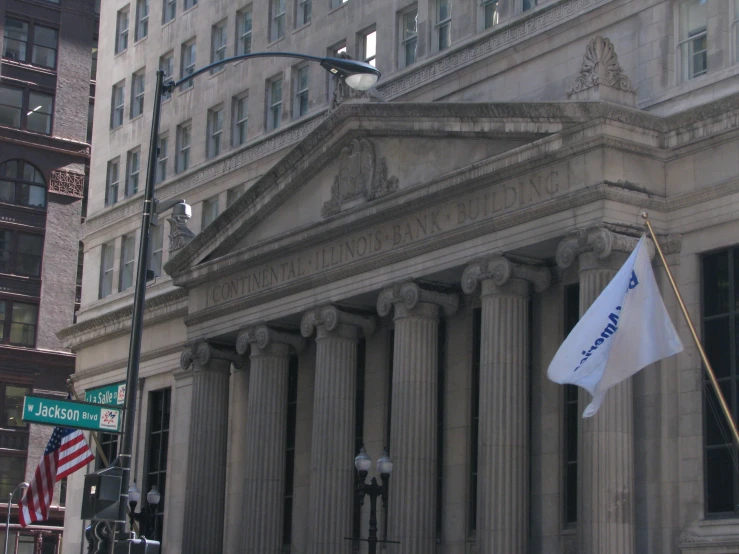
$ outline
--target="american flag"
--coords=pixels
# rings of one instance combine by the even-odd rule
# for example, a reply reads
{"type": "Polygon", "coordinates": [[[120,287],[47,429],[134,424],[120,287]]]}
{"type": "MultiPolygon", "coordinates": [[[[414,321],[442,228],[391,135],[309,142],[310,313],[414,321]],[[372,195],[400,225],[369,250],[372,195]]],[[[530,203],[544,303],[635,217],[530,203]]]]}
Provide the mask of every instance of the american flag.
{"type": "Polygon", "coordinates": [[[28,489],[19,503],[19,522],[23,528],[33,522],[42,521],[48,519],[48,509],[53,497],[54,483],[60,480],[88,464],[94,457],[81,431],[69,428],[55,427],[51,437],[28,489]]]}

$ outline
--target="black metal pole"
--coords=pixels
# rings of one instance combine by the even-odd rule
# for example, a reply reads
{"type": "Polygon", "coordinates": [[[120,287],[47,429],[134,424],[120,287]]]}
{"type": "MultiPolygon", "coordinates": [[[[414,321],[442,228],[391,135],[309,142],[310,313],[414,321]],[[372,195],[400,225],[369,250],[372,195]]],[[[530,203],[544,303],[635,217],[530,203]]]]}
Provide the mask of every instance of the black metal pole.
{"type": "Polygon", "coordinates": [[[376,554],[376,549],[378,540],[377,533],[377,521],[376,506],[378,493],[381,493],[381,487],[379,486],[375,477],[373,477],[369,486],[370,504],[370,514],[368,536],[369,554],[376,554]]]}
{"type": "Polygon", "coordinates": [[[157,159],[157,149],[164,71],[157,71],[147,171],[143,203],[143,208],[136,280],[135,285],[131,333],[127,371],[125,402],[125,422],[118,456],[119,464],[122,469],[122,479],[118,518],[118,542],[127,540],[126,525],[132,449],[135,426],[135,414],[143,322],[151,220],[155,209],[154,201],[155,170],[157,159]]]}

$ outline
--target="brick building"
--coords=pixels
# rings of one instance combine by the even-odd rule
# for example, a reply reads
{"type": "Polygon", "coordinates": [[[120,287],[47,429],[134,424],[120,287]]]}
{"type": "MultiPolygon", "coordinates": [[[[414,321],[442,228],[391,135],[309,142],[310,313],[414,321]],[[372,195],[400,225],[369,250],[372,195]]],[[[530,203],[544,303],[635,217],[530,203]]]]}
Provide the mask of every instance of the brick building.
{"type": "MultiPolygon", "coordinates": [[[[3,522],[0,538],[4,539],[8,495],[21,482],[30,480],[51,434],[51,427],[24,424],[21,418],[23,396],[30,392],[65,396],[66,380],[74,367],[74,356],[60,342],[55,333],[72,323],[79,300],[78,273],[83,199],[90,154],[90,124],[94,96],[98,11],[93,0],[9,0],[0,2],[0,202],[0,516],[3,522]]],[[[60,548],[64,514],[65,482],[57,486],[48,521],[20,532],[15,508],[11,512],[10,552],[53,554],[60,548]]]]}

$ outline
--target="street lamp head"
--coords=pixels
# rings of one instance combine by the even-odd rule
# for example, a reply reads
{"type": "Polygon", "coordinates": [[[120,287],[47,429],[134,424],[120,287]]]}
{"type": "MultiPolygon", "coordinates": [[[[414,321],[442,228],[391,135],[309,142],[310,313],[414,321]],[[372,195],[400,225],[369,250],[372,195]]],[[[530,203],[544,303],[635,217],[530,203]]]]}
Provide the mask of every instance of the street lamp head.
{"type": "Polygon", "coordinates": [[[137,505],[140,501],[141,497],[139,489],[137,487],[135,482],[128,488],[128,494],[129,504],[137,505]]]}
{"type": "Polygon", "coordinates": [[[356,469],[359,473],[362,479],[366,476],[368,472],[371,467],[372,461],[370,457],[367,454],[364,447],[361,447],[359,454],[355,457],[354,464],[356,469]]]}
{"type": "Polygon", "coordinates": [[[333,74],[343,79],[348,86],[356,90],[365,91],[372,87],[377,81],[381,75],[380,71],[368,63],[349,59],[336,58],[326,57],[321,60],[320,65],[333,74]]]}
{"type": "Polygon", "coordinates": [[[148,505],[152,506],[156,506],[160,503],[161,496],[160,492],[159,492],[154,484],[151,489],[146,495],[148,505]]]}
{"type": "Polygon", "coordinates": [[[379,474],[385,479],[391,475],[393,467],[393,463],[386,450],[384,450],[381,457],[377,461],[377,470],[379,474]]]}

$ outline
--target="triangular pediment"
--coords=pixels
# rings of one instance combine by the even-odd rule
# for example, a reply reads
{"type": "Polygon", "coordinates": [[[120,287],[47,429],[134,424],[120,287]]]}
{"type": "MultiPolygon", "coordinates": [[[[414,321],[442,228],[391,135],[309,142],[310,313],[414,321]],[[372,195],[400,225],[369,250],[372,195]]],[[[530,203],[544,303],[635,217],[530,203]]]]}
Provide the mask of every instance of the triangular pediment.
{"type": "Polygon", "coordinates": [[[216,274],[248,265],[249,259],[303,241],[335,236],[360,228],[367,217],[375,220],[397,213],[409,204],[441,192],[435,184],[458,173],[469,172],[485,161],[516,152],[520,148],[593,118],[593,106],[571,104],[415,104],[347,103],[338,108],[258,181],[238,200],[172,258],[164,268],[180,283],[191,281],[189,274],[199,266],[210,266],[216,274]]]}

